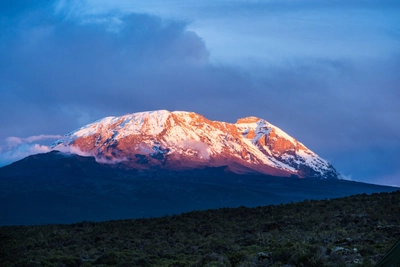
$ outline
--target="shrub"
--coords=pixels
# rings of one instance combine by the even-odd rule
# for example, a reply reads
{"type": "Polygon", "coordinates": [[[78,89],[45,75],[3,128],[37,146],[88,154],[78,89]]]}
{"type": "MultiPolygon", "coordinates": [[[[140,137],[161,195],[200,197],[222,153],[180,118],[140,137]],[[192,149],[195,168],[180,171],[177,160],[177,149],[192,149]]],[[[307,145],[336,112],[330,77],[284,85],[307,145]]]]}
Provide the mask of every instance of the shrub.
{"type": "Polygon", "coordinates": [[[93,263],[98,264],[115,265],[118,263],[118,257],[116,253],[114,252],[107,252],[103,254],[93,263]]]}

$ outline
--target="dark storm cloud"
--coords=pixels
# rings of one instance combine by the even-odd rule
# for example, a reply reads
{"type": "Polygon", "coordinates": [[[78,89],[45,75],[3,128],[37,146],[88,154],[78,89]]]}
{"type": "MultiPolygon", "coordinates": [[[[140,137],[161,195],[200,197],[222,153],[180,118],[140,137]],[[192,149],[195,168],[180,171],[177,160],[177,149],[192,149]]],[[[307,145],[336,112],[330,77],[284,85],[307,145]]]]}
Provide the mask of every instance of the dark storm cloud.
{"type": "MultiPolygon", "coordinates": [[[[130,112],[139,110],[152,102],[169,101],[164,96],[173,95],[166,92],[168,83],[185,79],[185,75],[189,75],[193,68],[201,68],[207,60],[208,53],[201,39],[194,33],[185,30],[185,24],[181,22],[165,21],[148,15],[132,14],[120,18],[120,29],[113,31],[107,29],[108,20],[104,23],[92,22],[83,23],[54,16],[40,9],[9,20],[18,21],[14,26],[5,18],[2,23],[1,46],[1,81],[2,107],[8,110],[7,117],[1,118],[5,129],[20,127],[35,128],[30,117],[46,118],[46,122],[39,122],[38,129],[47,124],[54,130],[54,124],[59,124],[62,130],[67,130],[62,126],[67,122],[69,128],[74,118],[60,119],[64,112],[66,116],[75,116],[79,113],[88,113],[87,117],[105,115],[111,112],[130,112]],[[175,73],[179,77],[166,75],[166,71],[175,73]],[[14,121],[20,121],[18,127],[14,121]]],[[[2,138],[9,134],[3,131],[2,138]]]]}

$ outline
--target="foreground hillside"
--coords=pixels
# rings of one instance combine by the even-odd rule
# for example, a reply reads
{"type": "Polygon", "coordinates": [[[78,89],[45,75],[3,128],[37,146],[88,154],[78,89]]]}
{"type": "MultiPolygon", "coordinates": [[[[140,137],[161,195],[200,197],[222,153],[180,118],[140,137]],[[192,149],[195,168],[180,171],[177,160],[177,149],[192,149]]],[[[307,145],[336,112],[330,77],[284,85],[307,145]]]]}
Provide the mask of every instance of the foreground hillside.
{"type": "Polygon", "coordinates": [[[193,212],[159,218],[113,221],[97,223],[87,222],[68,225],[21,226],[0,226],[0,266],[7,266],[373,266],[400,237],[400,191],[396,192],[354,196],[331,200],[307,201],[289,204],[251,208],[222,209],[193,212]]]}

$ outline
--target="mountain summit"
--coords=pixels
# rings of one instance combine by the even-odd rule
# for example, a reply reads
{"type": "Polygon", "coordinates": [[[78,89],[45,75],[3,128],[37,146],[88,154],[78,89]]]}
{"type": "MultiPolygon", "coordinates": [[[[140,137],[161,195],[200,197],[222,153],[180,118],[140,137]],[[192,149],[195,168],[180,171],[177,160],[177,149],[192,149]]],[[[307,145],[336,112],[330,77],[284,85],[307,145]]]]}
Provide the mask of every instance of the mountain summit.
{"type": "Polygon", "coordinates": [[[198,114],[191,112],[158,110],[154,111],[136,113],[117,117],[107,117],[83,127],[68,134],[53,144],[53,150],[67,151],[78,154],[94,156],[99,163],[116,164],[126,168],[180,170],[201,169],[207,167],[215,167],[226,166],[232,171],[238,173],[259,173],[277,176],[297,176],[301,178],[308,177],[327,179],[338,179],[338,174],[333,166],[280,129],[264,120],[256,117],[248,117],[237,120],[236,124],[209,120],[198,114]]]}

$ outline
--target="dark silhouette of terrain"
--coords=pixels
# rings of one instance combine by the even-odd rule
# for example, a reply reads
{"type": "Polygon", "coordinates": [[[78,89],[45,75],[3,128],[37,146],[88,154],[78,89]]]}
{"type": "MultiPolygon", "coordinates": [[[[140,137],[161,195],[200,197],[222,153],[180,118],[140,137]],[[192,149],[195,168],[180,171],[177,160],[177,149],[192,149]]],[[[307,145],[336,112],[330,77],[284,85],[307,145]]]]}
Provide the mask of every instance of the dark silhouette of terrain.
{"type": "Polygon", "coordinates": [[[93,157],[86,157],[54,151],[44,154],[33,155],[7,166],[0,168],[0,225],[21,225],[68,223],[83,221],[100,221],[133,218],[144,218],[176,214],[190,211],[216,208],[245,206],[250,207],[301,201],[305,199],[329,199],[363,193],[389,192],[398,188],[356,182],[332,179],[327,180],[290,178],[261,175],[241,175],[233,173],[226,167],[187,171],[169,171],[163,170],[141,171],[133,169],[128,170],[118,165],[98,164],[93,157]]]}
{"type": "Polygon", "coordinates": [[[400,238],[400,191],[396,192],[368,195],[364,194],[330,200],[306,201],[296,203],[249,208],[241,207],[189,212],[185,214],[144,219],[109,221],[98,223],[86,221],[68,225],[14,226],[0,226],[0,266],[80,266],[84,267],[97,266],[238,266],[369,266],[373,267],[400,238]]]}

